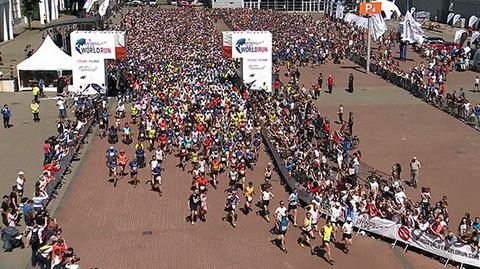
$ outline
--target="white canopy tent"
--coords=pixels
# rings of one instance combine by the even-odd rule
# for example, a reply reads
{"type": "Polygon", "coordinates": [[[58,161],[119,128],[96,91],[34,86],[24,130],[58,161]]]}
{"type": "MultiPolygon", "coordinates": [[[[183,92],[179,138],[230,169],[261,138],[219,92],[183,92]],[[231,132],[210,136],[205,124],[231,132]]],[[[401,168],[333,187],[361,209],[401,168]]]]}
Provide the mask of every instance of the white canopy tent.
{"type": "Polygon", "coordinates": [[[25,85],[21,82],[28,82],[26,84],[33,79],[38,81],[41,77],[45,82],[44,91],[52,91],[56,90],[56,86],[47,81],[46,74],[55,72],[55,74],[48,74],[48,77],[55,77],[57,73],[66,71],[71,72],[74,65],[73,59],[56,45],[51,38],[47,35],[42,44],[32,56],[26,59],[17,65],[17,76],[20,90],[31,90],[31,85],[25,85]],[[25,73],[29,73],[29,78],[21,77],[27,75],[25,73]],[[39,73],[37,77],[34,73],[39,73]]]}

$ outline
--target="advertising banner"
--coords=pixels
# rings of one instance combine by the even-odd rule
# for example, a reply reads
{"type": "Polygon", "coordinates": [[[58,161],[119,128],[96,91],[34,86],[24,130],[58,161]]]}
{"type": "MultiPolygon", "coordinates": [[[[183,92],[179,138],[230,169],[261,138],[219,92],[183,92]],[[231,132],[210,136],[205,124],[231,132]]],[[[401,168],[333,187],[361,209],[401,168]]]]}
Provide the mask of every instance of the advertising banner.
{"type": "Polygon", "coordinates": [[[356,218],[355,222],[355,226],[360,229],[392,239],[399,241],[419,249],[426,251],[435,255],[441,257],[462,263],[480,267],[479,253],[472,247],[458,242],[451,242],[441,237],[420,230],[412,229],[397,223],[377,217],[371,218],[367,215],[361,215],[356,218]]]}
{"type": "Polygon", "coordinates": [[[75,59],[81,58],[84,59],[90,58],[91,59],[115,59],[115,34],[102,31],[75,31],[71,33],[70,40],[71,38],[72,57],[75,59]]]}
{"type": "Polygon", "coordinates": [[[272,59],[272,36],[270,32],[262,31],[236,31],[232,33],[232,44],[235,48],[232,48],[232,54],[233,58],[268,58],[272,59]]]}
{"type": "Polygon", "coordinates": [[[239,32],[229,32],[224,35],[224,42],[228,43],[231,42],[231,51],[232,57],[242,59],[242,77],[245,83],[253,90],[264,90],[271,93],[272,87],[272,36],[270,32],[262,31],[237,31],[239,32]],[[231,33],[231,41],[228,35],[231,33]]]}
{"type": "Polygon", "coordinates": [[[246,85],[252,89],[259,90],[264,90],[268,92],[272,91],[271,90],[272,76],[272,63],[271,59],[261,58],[258,59],[254,58],[244,58],[242,64],[242,69],[243,79],[246,85]]]}
{"type": "Polygon", "coordinates": [[[233,31],[223,31],[222,34],[223,40],[222,53],[223,57],[228,58],[232,58],[232,35],[233,31]]]}
{"type": "Polygon", "coordinates": [[[74,68],[72,71],[72,75],[74,84],[74,88],[77,92],[81,89],[85,89],[87,85],[92,84],[96,84],[104,88],[106,84],[105,77],[106,77],[105,70],[105,59],[76,59],[74,68]]]}

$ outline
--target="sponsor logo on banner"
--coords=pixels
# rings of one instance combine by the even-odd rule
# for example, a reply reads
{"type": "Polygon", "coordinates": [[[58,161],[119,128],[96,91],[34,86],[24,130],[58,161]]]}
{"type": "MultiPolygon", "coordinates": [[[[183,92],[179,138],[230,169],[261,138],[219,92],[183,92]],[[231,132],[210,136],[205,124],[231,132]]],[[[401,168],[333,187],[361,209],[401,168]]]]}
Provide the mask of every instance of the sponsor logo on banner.
{"type": "Polygon", "coordinates": [[[411,236],[410,232],[408,228],[404,226],[401,226],[398,230],[398,235],[402,240],[406,241],[410,240],[411,236]]]}
{"type": "Polygon", "coordinates": [[[263,53],[268,52],[268,48],[267,43],[266,45],[264,41],[255,41],[245,38],[240,38],[236,43],[235,47],[236,49],[240,54],[245,53],[259,53],[257,52],[263,53]]]}
{"type": "Polygon", "coordinates": [[[418,248],[438,256],[462,263],[480,267],[479,253],[469,245],[465,245],[459,242],[451,243],[441,237],[419,230],[412,229],[392,221],[376,217],[370,219],[368,215],[361,215],[356,217],[354,225],[358,228],[372,233],[403,242],[412,247],[418,248]]]}
{"type": "Polygon", "coordinates": [[[112,52],[112,48],[107,46],[107,42],[99,42],[88,40],[84,38],[81,38],[76,41],[75,46],[76,51],[80,54],[111,54],[112,52]]]}

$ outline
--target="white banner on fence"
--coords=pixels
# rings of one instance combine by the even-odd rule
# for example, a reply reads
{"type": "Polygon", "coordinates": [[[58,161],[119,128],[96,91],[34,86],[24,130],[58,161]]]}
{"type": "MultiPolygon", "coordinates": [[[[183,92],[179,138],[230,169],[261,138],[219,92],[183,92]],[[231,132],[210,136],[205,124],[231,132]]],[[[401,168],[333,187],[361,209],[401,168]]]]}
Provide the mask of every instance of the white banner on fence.
{"type": "Polygon", "coordinates": [[[272,88],[272,36],[270,32],[262,31],[236,31],[231,33],[232,54],[233,58],[238,58],[242,59],[242,78],[245,83],[249,85],[252,90],[263,90],[270,92],[272,88]]]}
{"type": "Polygon", "coordinates": [[[447,17],[447,24],[452,20],[450,19],[454,19],[452,18],[456,15],[452,12],[448,14],[447,17]]]}
{"type": "Polygon", "coordinates": [[[473,31],[471,38],[471,42],[473,42],[480,36],[480,32],[479,31],[475,31],[474,33],[473,31]]]}
{"type": "Polygon", "coordinates": [[[479,253],[470,246],[459,243],[450,244],[449,242],[437,236],[418,230],[411,229],[389,220],[382,219],[377,217],[371,218],[367,215],[357,216],[355,222],[355,226],[363,230],[405,243],[409,245],[429,252],[437,256],[441,257],[462,263],[480,267],[479,253]]]}
{"type": "Polygon", "coordinates": [[[454,42],[460,41],[462,34],[468,32],[465,30],[461,29],[459,31],[458,29],[455,33],[454,40],[454,42]]]}
{"type": "Polygon", "coordinates": [[[455,14],[453,18],[452,24],[454,27],[459,20],[460,20],[461,16],[460,14],[455,14]]]}
{"type": "Polygon", "coordinates": [[[478,18],[477,16],[473,15],[472,15],[469,20],[468,23],[468,27],[473,27],[476,22],[477,22],[478,18]]]}

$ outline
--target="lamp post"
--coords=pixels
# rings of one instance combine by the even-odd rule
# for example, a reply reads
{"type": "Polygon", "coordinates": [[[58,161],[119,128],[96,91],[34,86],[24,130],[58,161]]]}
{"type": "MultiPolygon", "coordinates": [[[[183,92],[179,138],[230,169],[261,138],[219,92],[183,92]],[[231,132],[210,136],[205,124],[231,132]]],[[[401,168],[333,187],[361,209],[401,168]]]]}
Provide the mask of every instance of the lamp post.
{"type": "Polygon", "coordinates": [[[367,15],[368,23],[368,29],[367,34],[368,32],[367,41],[367,60],[366,73],[369,74],[370,72],[370,67],[371,49],[371,19],[370,15],[367,15]]]}

